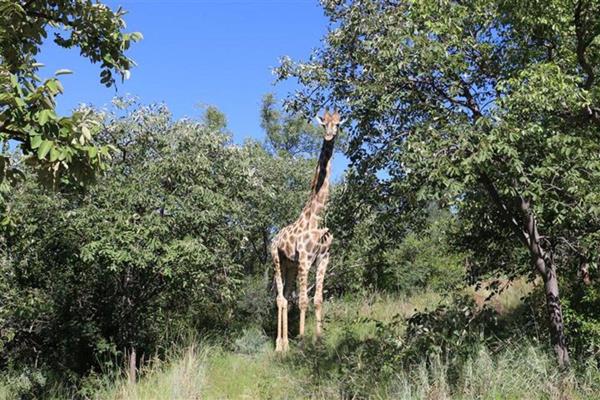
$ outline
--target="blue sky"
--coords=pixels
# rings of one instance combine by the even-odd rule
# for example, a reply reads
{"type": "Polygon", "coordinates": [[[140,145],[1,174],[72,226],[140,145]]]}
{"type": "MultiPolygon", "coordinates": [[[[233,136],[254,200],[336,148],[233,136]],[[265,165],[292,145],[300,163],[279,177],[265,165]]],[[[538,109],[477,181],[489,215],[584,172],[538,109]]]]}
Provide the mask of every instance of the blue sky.
{"type": "Polygon", "coordinates": [[[271,69],[284,54],[296,59],[306,59],[314,48],[318,47],[327,27],[327,21],[317,0],[104,0],[113,10],[120,5],[130,13],[125,17],[128,31],[141,31],[145,40],[134,45],[129,53],[139,66],[133,69],[130,80],[119,84],[116,92],[114,88],[106,88],[99,84],[99,67],[80,57],[77,49],[63,50],[50,41],[44,45],[38,60],[46,65],[41,74],[49,76],[62,67],[72,70],[74,74],[61,77],[66,93],[58,98],[58,112],[67,113],[82,102],[101,107],[109,103],[113,96],[129,94],[139,97],[143,103],[165,102],[177,118],[185,116],[196,117],[201,116],[201,105],[215,105],[225,113],[236,143],[247,137],[263,138],[259,117],[260,98],[267,92],[275,92],[281,100],[293,87],[292,82],[273,86],[274,80],[271,69]]]}

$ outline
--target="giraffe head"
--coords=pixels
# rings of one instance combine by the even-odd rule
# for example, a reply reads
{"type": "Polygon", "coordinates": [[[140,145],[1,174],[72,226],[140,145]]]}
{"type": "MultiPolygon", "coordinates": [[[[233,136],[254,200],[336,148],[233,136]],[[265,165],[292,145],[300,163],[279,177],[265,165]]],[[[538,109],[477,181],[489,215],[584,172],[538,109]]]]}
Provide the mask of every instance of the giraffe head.
{"type": "Polygon", "coordinates": [[[338,130],[338,126],[340,125],[341,121],[338,111],[330,113],[327,109],[322,117],[316,116],[317,121],[325,128],[325,132],[324,136],[325,140],[329,141],[334,139],[337,134],[338,130]]]}

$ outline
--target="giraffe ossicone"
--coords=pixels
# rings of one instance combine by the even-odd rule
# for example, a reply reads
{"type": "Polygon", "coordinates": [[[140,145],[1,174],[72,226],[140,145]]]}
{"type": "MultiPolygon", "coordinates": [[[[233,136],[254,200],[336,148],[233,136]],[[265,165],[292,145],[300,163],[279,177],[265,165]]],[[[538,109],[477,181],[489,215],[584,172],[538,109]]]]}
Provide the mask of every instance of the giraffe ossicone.
{"type": "Polygon", "coordinates": [[[323,116],[316,118],[324,129],[323,142],[311,186],[311,194],[298,219],[278,232],[271,244],[271,253],[274,265],[274,271],[277,294],[278,321],[277,328],[276,351],[285,351],[289,350],[288,331],[288,300],[291,296],[294,284],[297,280],[300,315],[299,335],[302,340],[304,336],[306,311],[308,306],[307,280],[309,271],[314,264],[316,268],[316,279],[314,299],[316,322],[316,337],[320,337],[322,333],[323,282],[329,260],[329,254],[333,236],[326,227],[320,225],[321,218],[329,197],[329,184],[331,172],[331,161],[335,139],[341,119],[337,111],[330,113],[326,110],[323,116]]]}

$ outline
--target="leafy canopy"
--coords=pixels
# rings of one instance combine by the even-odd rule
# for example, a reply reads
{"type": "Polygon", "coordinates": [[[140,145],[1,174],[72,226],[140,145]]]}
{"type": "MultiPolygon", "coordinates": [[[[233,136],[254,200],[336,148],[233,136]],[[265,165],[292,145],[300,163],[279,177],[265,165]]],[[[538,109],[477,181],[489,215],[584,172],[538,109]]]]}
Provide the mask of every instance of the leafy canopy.
{"type": "Polygon", "coordinates": [[[83,57],[100,64],[100,82],[108,87],[115,84],[115,74],[127,80],[134,62],[124,54],[133,42],[139,41],[143,36],[139,33],[125,33],[124,10],[120,9],[113,11],[106,5],[88,0],[0,0],[0,101],[0,184],[5,192],[17,177],[19,162],[25,161],[36,167],[41,179],[46,182],[70,181],[78,184],[91,176],[94,170],[103,167],[109,156],[110,147],[94,143],[93,137],[100,129],[99,121],[93,118],[90,110],[81,109],[69,116],[61,117],[56,114],[55,97],[64,91],[58,77],[71,71],[60,70],[50,79],[42,80],[37,74],[41,65],[38,59],[42,43],[52,31],[56,45],[66,48],[77,47],[83,57]],[[17,144],[22,157],[11,155],[10,148],[17,144]]]}
{"type": "Polygon", "coordinates": [[[254,295],[246,293],[249,284],[273,269],[269,259],[269,239],[275,227],[284,225],[294,218],[308,193],[312,163],[272,155],[255,141],[235,146],[226,132],[225,116],[213,107],[209,108],[201,121],[187,119],[174,121],[165,105],[141,106],[130,100],[118,100],[119,111],[102,116],[103,128],[96,139],[118,149],[107,171],[82,192],[50,192],[29,178],[16,185],[10,204],[16,224],[3,229],[0,238],[0,350],[0,367],[11,365],[33,365],[33,360],[38,359],[38,366],[77,376],[124,356],[123,350],[134,346],[140,354],[154,354],[173,339],[168,333],[184,329],[203,331],[232,329],[261,313],[270,312],[266,303],[258,314],[253,299],[266,292],[267,282],[262,282],[254,295]]]}
{"type": "Polygon", "coordinates": [[[597,78],[600,64],[600,4],[596,1],[503,1],[481,0],[472,2],[442,1],[352,1],[330,0],[322,2],[332,27],[323,47],[307,62],[297,62],[285,57],[277,71],[281,79],[296,78],[305,86],[287,101],[292,109],[311,110],[328,101],[341,107],[354,120],[349,153],[355,164],[366,173],[385,171],[385,184],[399,196],[424,200],[438,200],[460,212],[473,239],[494,237],[494,241],[478,240],[471,241],[482,261],[492,261],[498,267],[514,257],[500,242],[504,239],[513,241],[522,219],[521,200],[527,203],[550,247],[561,248],[571,257],[584,256],[594,260],[599,253],[600,199],[598,192],[600,176],[600,85],[597,78]]]}

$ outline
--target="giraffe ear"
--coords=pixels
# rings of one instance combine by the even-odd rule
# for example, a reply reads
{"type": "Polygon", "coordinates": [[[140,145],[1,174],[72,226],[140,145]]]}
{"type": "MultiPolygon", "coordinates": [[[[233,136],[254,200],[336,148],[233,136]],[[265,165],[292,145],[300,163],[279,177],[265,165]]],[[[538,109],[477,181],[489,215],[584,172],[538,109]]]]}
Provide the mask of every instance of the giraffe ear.
{"type": "Polygon", "coordinates": [[[316,114],[315,119],[320,125],[324,125],[325,124],[322,118],[318,115],[317,116],[316,114]]]}
{"type": "Polygon", "coordinates": [[[331,119],[333,123],[339,124],[340,122],[340,116],[337,110],[331,115],[331,119]]]}

